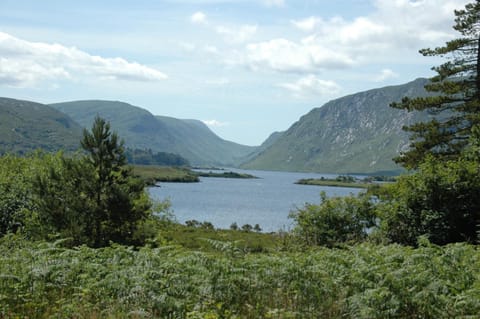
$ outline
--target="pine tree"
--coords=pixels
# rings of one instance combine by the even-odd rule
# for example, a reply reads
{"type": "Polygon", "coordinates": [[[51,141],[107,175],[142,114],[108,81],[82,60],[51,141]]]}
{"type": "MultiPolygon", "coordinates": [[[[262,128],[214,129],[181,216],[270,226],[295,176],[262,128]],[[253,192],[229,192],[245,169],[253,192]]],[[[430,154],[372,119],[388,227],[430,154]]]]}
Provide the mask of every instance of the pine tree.
{"type": "Polygon", "coordinates": [[[119,141],[117,134],[110,131],[110,124],[100,117],[96,117],[90,133],[85,129],[81,143],[83,148],[87,153],[85,160],[89,165],[90,169],[95,173],[89,189],[90,197],[95,199],[95,207],[91,212],[89,231],[89,236],[93,241],[93,246],[105,246],[111,241],[119,243],[131,243],[138,223],[147,218],[151,204],[144,190],[144,184],[140,179],[133,177],[131,169],[126,166],[126,158],[124,152],[123,141],[119,141]]]}
{"type": "Polygon", "coordinates": [[[480,52],[479,48],[480,26],[480,1],[476,1],[466,5],[464,10],[455,11],[455,24],[453,28],[461,34],[460,38],[446,42],[445,46],[432,49],[423,49],[419,52],[425,56],[438,56],[447,58],[447,62],[432,68],[437,73],[425,87],[432,95],[425,97],[412,98],[406,97],[399,103],[392,103],[392,107],[402,109],[422,111],[426,111],[433,115],[433,120],[426,122],[421,122],[403,128],[407,131],[412,132],[410,149],[394,160],[408,168],[416,168],[429,153],[442,160],[456,159],[468,144],[473,128],[480,123],[480,52]]]}

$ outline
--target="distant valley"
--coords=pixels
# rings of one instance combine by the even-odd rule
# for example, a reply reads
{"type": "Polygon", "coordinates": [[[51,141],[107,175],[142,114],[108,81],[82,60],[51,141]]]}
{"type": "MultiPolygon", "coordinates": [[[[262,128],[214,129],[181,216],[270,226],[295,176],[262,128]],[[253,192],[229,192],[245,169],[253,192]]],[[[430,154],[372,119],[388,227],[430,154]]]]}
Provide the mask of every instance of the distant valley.
{"type": "Polygon", "coordinates": [[[325,173],[366,173],[371,174],[396,173],[401,170],[391,159],[408,147],[408,135],[401,130],[403,126],[425,118],[427,114],[411,113],[390,108],[389,104],[404,97],[425,95],[426,79],[418,79],[407,84],[370,90],[336,99],[310,111],[284,132],[274,132],[260,147],[247,146],[224,140],[215,134],[201,121],[188,119],[179,119],[163,116],[156,116],[142,108],[118,101],[89,100],[59,103],[48,105],[0,97],[0,153],[13,152],[22,154],[40,148],[50,151],[62,149],[72,151],[78,149],[82,128],[89,128],[97,115],[106,119],[125,142],[126,146],[133,149],[146,149],[156,152],[165,152],[177,154],[185,158],[193,165],[241,167],[251,169],[318,172],[325,173]]]}
{"type": "Polygon", "coordinates": [[[205,165],[238,166],[250,154],[255,151],[256,147],[242,145],[221,139],[210,130],[203,122],[196,120],[183,120],[162,116],[155,116],[146,110],[126,103],[115,101],[109,101],[89,100],[54,104],[50,106],[68,115],[83,127],[90,127],[96,115],[101,116],[111,123],[112,128],[124,139],[127,147],[174,153],[180,155],[190,161],[194,165],[205,165]]]}

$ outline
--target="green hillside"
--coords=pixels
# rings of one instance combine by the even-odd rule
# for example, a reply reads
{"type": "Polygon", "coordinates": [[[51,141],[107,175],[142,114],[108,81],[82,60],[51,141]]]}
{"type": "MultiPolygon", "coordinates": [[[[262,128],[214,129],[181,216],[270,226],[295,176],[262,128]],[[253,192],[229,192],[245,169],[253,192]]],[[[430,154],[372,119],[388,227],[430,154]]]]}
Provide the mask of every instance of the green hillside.
{"type": "Polygon", "coordinates": [[[179,142],[175,144],[171,152],[180,154],[188,159],[198,158],[198,160],[193,162],[227,166],[236,166],[240,164],[245,156],[257,148],[247,146],[224,140],[215,134],[202,122],[198,120],[182,120],[174,118],[162,116],[157,116],[157,118],[179,142]]]}
{"type": "Polygon", "coordinates": [[[329,173],[393,173],[402,170],[392,160],[401,150],[405,150],[408,146],[408,135],[402,131],[402,127],[426,116],[390,108],[389,104],[394,101],[398,101],[405,96],[417,96],[426,94],[424,88],[426,79],[418,79],[407,84],[376,89],[347,96],[328,102],[323,106],[312,110],[293,125],[269,147],[252,160],[242,166],[251,169],[268,169],[292,171],[311,171],[329,173]]]}
{"type": "Polygon", "coordinates": [[[7,98],[0,98],[0,153],[12,152],[22,154],[41,148],[47,151],[56,151],[62,149],[69,151],[78,149],[82,131],[79,125],[66,115],[49,106],[37,103],[7,98]]]}
{"type": "Polygon", "coordinates": [[[169,117],[155,116],[143,109],[126,103],[115,101],[104,101],[92,100],[90,101],[80,101],[52,104],[51,106],[69,115],[84,127],[89,127],[97,114],[109,121],[114,129],[125,141],[127,147],[139,149],[150,149],[156,152],[163,152],[176,153],[187,159],[192,165],[211,165],[234,166],[238,165],[246,155],[254,151],[254,147],[246,146],[223,140],[212,132],[208,127],[198,120],[181,120],[169,117]]]}

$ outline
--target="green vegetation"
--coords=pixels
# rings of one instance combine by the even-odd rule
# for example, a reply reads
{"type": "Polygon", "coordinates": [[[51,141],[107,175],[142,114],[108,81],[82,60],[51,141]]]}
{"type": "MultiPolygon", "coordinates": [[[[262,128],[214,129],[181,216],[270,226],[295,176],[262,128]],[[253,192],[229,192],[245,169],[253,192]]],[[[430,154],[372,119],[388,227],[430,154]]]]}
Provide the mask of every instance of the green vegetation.
{"type": "Polygon", "coordinates": [[[304,208],[300,208],[291,213],[290,217],[294,219],[296,223],[294,233],[301,238],[302,241],[308,245],[321,245],[331,247],[349,242],[354,243],[360,242],[366,239],[368,234],[368,230],[376,225],[376,215],[373,208],[374,206],[367,195],[362,194],[357,197],[350,196],[342,197],[327,198],[323,191],[321,195],[322,205],[306,204],[304,208]]]}
{"type": "Polygon", "coordinates": [[[447,42],[444,46],[433,49],[424,49],[420,51],[424,56],[434,56],[447,57],[447,62],[432,68],[437,74],[425,88],[435,95],[427,97],[419,97],[405,96],[400,103],[393,103],[391,107],[409,110],[427,110],[436,117],[429,121],[425,121],[408,126],[405,130],[412,132],[410,149],[402,154],[396,160],[409,168],[417,168],[428,154],[444,160],[448,160],[458,158],[467,145],[474,128],[480,125],[480,100],[479,61],[480,57],[479,24],[480,3],[477,1],[467,5],[464,10],[454,11],[456,16],[454,29],[460,33],[461,37],[447,42]]]}
{"type": "Polygon", "coordinates": [[[167,246],[156,248],[145,247],[138,250],[118,245],[95,250],[84,246],[69,249],[62,246],[62,242],[31,242],[16,236],[7,236],[0,240],[0,305],[0,315],[4,318],[28,317],[33,318],[312,318],[476,318],[480,312],[480,255],[475,246],[460,244],[438,247],[427,243],[416,249],[396,245],[384,246],[363,244],[344,249],[315,248],[306,251],[253,254],[237,249],[228,243],[211,241],[216,253],[206,253],[167,246]]]}
{"type": "Polygon", "coordinates": [[[199,179],[195,172],[187,168],[173,167],[158,166],[150,165],[135,165],[133,168],[133,174],[139,177],[143,180],[149,185],[154,185],[158,182],[199,182],[199,179]]]}
{"type": "Polygon", "coordinates": [[[251,179],[259,178],[250,174],[233,172],[233,171],[217,173],[211,171],[209,172],[195,172],[195,174],[201,177],[209,177],[228,178],[251,179]]]}
{"type": "Polygon", "coordinates": [[[350,176],[338,176],[337,178],[333,179],[326,178],[322,177],[318,179],[311,178],[305,179],[301,179],[296,182],[296,184],[305,185],[325,186],[334,187],[360,188],[368,188],[369,184],[363,181],[360,181],[350,176]]]}
{"type": "Polygon", "coordinates": [[[285,233],[260,233],[261,229],[259,225],[253,226],[247,224],[237,228],[228,230],[222,229],[215,229],[211,223],[207,222],[201,222],[194,220],[189,220],[183,225],[172,222],[163,223],[160,228],[159,235],[156,240],[164,245],[171,245],[180,246],[185,249],[212,253],[216,252],[216,247],[211,243],[218,242],[227,245],[232,245],[232,249],[237,249],[245,253],[273,252],[287,247],[289,243],[293,244],[291,236],[285,233]]]}
{"type": "Polygon", "coordinates": [[[145,150],[134,149],[134,150],[126,148],[125,154],[128,163],[132,165],[149,165],[172,166],[189,166],[190,164],[186,159],[178,155],[171,153],[162,152],[158,152],[154,153],[151,149],[145,150]]]}
{"type": "Polygon", "coordinates": [[[90,133],[86,129],[81,144],[86,154],[78,157],[66,157],[61,153],[55,155],[45,154],[35,154],[25,158],[6,156],[0,157],[0,227],[1,235],[11,232],[20,232],[33,239],[46,239],[57,236],[68,239],[72,245],[85,244],[94,247],[106,246],[111,242],[142,245],[149,235],[148,229],[155,224],[156,220],[151,211],[152,204],[144,188],[145,184],[139,179],[132,176],[131,171],[126,165],[122,144],[115,133],[111,133],[109,124],[97,117],[90,133]]]}
{"type": "MultiPolygon", "coordinates": [[[[192,220],[183,225],[173,222],[168,201],[153,206],[144,189],[145,184],[133,174],[154,176],[159,167],[136,167],[134,172],[127,166],[122,143],[104,120],[97,117],[91,131],[85,130],[81,144],[85,153],[71,157],[38,153],[23,157],[8,155],[0,157],[0,318],[319,318],[478,318],[480,311],[480,252],[477,245],[480,237],[480,126],[476,124],[476,117],[470,114],[461,120],[466,129],[460,132],[466,139],[458,153],[437,156],[426,149],[418,155],[417,169],[391,183],[374,185],[357,196],[327,198],[323,192],[320,204],[307,204],[290,213],[296,225],[290,233],[262,234],[260,226],[231,224],[230,230],[216,230],[211,223],[192,220]]],[[[467,69],[464,90],[457,91],[456,82],[441,82],[453,86],[455,94],[478,95],[480,91],[465,84],[480,83],[477,69],[454,60],[454,64],[441,65],[437,71],[456,76],[448,67],[467,69]]],[[[463,35],[478,32],[480,5],[476,3],[457,13],[457,28],[463,35]]],[[[468,108],[479,101],[467,98],[454,106],[468,108]]],[[[461,40],[447,43],[446,50],[468,44],[461,40]]],[[[339,182],[353,182],[352,177],[340,176],[339,182]]]]}
{"type": "Polygon", "coordinates": [[[144,180],[148,185],[152,186],[159,182],[199,182],[199,177],[211,177],[234,178],[240,178],[245,179],[256,178],[254,175],[232,172],[224,172],[220,173],[208,172],[202,172],[194,171],[188,168],[182,167],[172,167],[148,165],[134,165],[133,170],[134,174],[144,180]]]}

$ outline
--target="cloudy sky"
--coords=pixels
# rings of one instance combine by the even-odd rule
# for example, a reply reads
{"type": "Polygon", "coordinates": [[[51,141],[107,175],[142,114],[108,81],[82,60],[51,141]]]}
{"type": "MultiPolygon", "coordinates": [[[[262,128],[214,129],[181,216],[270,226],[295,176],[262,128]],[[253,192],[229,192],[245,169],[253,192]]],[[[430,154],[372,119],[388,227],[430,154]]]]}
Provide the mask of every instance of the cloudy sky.
{"type": "Polygon", "coordinates": [[[432,76],[430,68],[442,60],[420,56],[418,49],[439,46],[458,35],[453,31],[453,10],[463,8],[467,0],[300,0],[91,0],[73,1],[51,0],[0,0],[0,96],[24,99],[45,103],[91,99],[121,100],[146,109],[154,114],[202,120],[223,138],[250,145],[258,145],[274,131],[285,130],[302,115],[332,99],[372,88],[404,83],[419,77],[432,76]]]}

